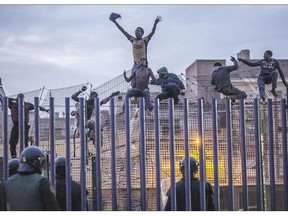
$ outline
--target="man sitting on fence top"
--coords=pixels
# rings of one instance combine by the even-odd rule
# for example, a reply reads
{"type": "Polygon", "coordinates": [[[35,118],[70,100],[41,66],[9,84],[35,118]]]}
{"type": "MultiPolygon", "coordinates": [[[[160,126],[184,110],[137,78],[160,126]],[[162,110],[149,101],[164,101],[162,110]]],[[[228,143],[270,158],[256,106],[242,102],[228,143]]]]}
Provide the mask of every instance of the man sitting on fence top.
{"type": "Polygon", "coordinates": [[[276,59],[272,58],[273,53],[269,50],[265,51],[263,59],[256,62],[251,62],[241,58],[238,58],[238,60],[251,67],[255,67],[260,66],[261,68],[260,74],[259,74],[257,82],[259,90],[260,98],[261,102],[265,104],[265,85],[268,84],[272,84],[272,87],[271,92],[274,97],[278,96],[276,92],[277,84],[278,74],[276,70],[277,69],[279,73],[283,83],[286,87],[287,83],[284,74],[281,68],[279,63],[276,59]]]}
{"type": "Polygon", "coordinates": [[[137,69],[135,73],[131,74],[132,75],[128,78],[127,79],[126,72],[125,70],[123,74],[126,81],[126,82],[130,82],[131,80],[135,79],[135,84],[132,88],[127,91],[126,97],[130,98],[133,97],[144,97],[145,99],[145,108],[147,115],[151,115],[151,111],[153,107],[153,105],[151,104],[149,87],[148,87],[150,76],[154,82],[156,79],[151,69],[147,67],[147,61],[145,58],[141,58],[140,63],[140,67],[137,69]]]}
{"type": "Polygon", "coordinates": [[[179,97],[177,97],[181,94],[184,95],[185,93],[185,87],[181,80],[178,77],[178,76],[173,73],[168,73],[168,69],[165,67],[161,67],[157,72],[159,76],[159,78],[155,80],[155,82],[152,81],[151,84],[154,84],[162,86],[161,87],[162,92],[158,95],[157,94],[157,98],[159,98],[159,102],[160,101],[164,99],[169,99],[167,98],[171,97],[175,100],[174,101],[175,106],[179,101],[179,97]]]}
{"type": "Polygon", "coordinates": [[[230,73],[235,70],[239,69],[238,62],[235,58],[231,56],[231,61],[235,64],[232,66],[224,66],[219,62],[214,63],[214,66],[212,76],[211,84],[215,86],[215,90],[230,98],[231,100],[232,105],[236,103],[236,99],[247,98],[247,94],[243,91],[240,90],[232,85],[230,77],[230,73]]]}

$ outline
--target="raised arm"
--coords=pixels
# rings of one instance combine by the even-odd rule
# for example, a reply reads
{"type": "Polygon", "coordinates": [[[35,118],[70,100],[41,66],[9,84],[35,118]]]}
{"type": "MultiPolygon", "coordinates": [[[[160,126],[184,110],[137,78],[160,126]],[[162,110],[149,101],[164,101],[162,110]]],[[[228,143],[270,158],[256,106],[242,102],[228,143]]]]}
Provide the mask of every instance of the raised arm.
{"type": "Polygon", "coordinates": [[[238,61],[240,61],[247,65],[251,67],[261,66],[261,61],[256,62],[252,62],[245,60],[241,58],[238,58],[238,61]]]}
{"type": "Polygon", "coordinates": [[[226,71],[227,69],[228,73],[232,73],[231,72],[238,69],[239,67],[238,61],[233,57],[232,58],[232,55],[230,60],[235,64],[232,66],[226,66],[226,71]]]}
{"type": "Polygon", "coordinates": [[[116,26],[126,37],[127,39],[131,41],[133,38],[133,36],[132,36],[125,31],[118,23],[116,20],[116,19],[121,18],[121,15],[116,13],[112,13],[109,18],[116,26]]]}
{"type": "Polygon", "coordinates": [[[161,16],[157,16],[154,23],[151,33],[147,36],[148,38],[148,40],[150,40],[154,34],[155,33],[157,24],[161,21],[162,21],[162,20],[161,16]]]}
{"type": "Polygon", "coordinates": [[[135,76],[137,74],[135,72],[130,75],[132,76],[128,77],[126,75],[126,71],[124,70],[123,74],[125,81],[129,83],[135,76]]]}
{"type": "Polygon", "coordinates": [[[82,86],[82,88],[71,96],[71,97],[74,101],[79,102],[80,101],[78,96],[83,92],[87,90],[87,87],[86,86],[82,86]]]}
{"type": "Polygon", "coordinates": [[[120,91],[115,91],[117,92],[114,92],[109,96],[105,98],[100,101],[100,106],[107,103],[111,98],[120,94],[120,91]]]}

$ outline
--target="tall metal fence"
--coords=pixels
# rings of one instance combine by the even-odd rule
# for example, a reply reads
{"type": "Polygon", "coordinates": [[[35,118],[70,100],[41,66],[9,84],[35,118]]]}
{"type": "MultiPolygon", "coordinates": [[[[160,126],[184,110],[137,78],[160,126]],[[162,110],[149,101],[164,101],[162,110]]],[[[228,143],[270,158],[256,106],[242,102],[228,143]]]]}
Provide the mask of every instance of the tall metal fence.
{"type": "MultiPolygon", "coordinates": [[[[287,105],[285,99],[271,101],[269,98],[266,105],[261,105],[257,99],[242,101],[238,104],[231,106],[229,99],[206,101],[200,99],[191,101],[185,98],[175,106],[172,99],[160,103],[154,99],[154,108],[152,116],[145,112],[143,99],[139,98],[139,106],[131,101],[125,100],[125,113],[121,113],[123,102],[118,104],[118,99],[112,98],[109,103],[100,109],[99,98],[95,102],[94,131],[88,137],[84,119],[85,102],[84,98],[80,98],[80,121],[77,125],[70,113],[75,109],[74,104],[69,98],[65,98],[65,104],[61,107],[55,106],[54,97],[50,95],[45,107],[49,108],[49,114],[41,114],[38,109],[39,105],[39,98],[35,97],[34,102],[36,108],[29,136],[31,144],[39,145],[49,156],[48,172],[43,173],[50,179],[51,185],[55,186],[55,168],[54,161],[56,157],[64,155],[71,163],[67,163],[68,170],[73,179],[81,183],[82,191],[82,209],[86,210],[86,197],[88,201],[89,210],[163,210],[166,200],[166,193],[169,187],[175,190],[175,184],[181,176],[178,162],[185,156],[191,155],[200,161],[200,170],[198,174],[203,186],[205,181],[209,181],[213,185],[215,206],[218,211],[257,210],[288,210],[287,135],[287,105]],[[86,189],[90,192],[86,196],[86,189]]],[[[2,131],[0,153],[2,158],[3,176],[4,181],[8,178],[7,163],[9,156],[9,119],[8,99],[4,98],[1,126],[2,131]]],[[[206,210],[204,190],[201,190],[201,210],[206,210]]],[[[18,144],[18,157],[24,145],[23,133],[18,144]]],[[[176,209],[176,196],[172,194],[172,208],[176,209]]],[[[19,111],[23,116],[23,107],[19,111]]],[[[68,177],[66,184],[70,185],[68,177]]],[[[66,209],[70,209],[69,202],[66,209]]]]}

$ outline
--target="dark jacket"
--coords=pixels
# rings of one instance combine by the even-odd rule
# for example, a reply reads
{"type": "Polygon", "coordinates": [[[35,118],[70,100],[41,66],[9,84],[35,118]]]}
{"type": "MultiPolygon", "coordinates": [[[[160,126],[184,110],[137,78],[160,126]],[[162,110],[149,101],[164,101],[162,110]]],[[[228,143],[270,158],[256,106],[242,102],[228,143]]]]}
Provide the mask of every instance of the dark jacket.
{"type": "Polygon", "coordinates": [[[50,184],[48,180],[44,177],[37,173],[30,173],[20,174],[18,173],[9,178],[8,179],[5,184],[5,197],[7,210],[16,211],[53,211],[58,210],[58,206],[55,198],[53,194],[50,189],[50,184]]]}
{"type": "MultiPolygon", "coordinates": [[[[66,211],[66,183],[65,176],[61,175],[56,175],[56,196],[57,202],[59,206],[61,211],[66,211]]],[[[74,211],[81,211],[81,186],[78,182],[71,180],[71,210],[74,211]]]]}
{"type": "Polygon", "coordinates": [[[214,67],[213,71],[212,76],[211,84],[216,86],[215,89],[216,90],[220,92],[225,88],[231,86],[230,73],[235,70],[237,70],[239,66],[237,61],[234,61],[234,65],[232,66],[222,66],[214,67]]]}
{"type": "MultiPolygon", "coordinates": [[[[200,211],[200,183],[199,179],[195,178],[191,179],[191,210],[194,211],[200,211]]],[[[177,211],[185,211],[186,209],[185,194],[185,182],[183,178],[178,182],[176,184],[176,201],[177,211]]],[[[206,210],[211,211],[216,210],[214,209],[213,196],[213,189],[210,183],[206,181],[206,210]]],[[[167,211],[171,211],[171,203],[170,188],[167,193],[168,199],[165,206],[164,210],[167,211]]]]}
{"type": "Polygon", "coordinates": [[[159,78],[154,81],[156,82],[151,82],[151,84],[161,85],[160,86],[162,91],[166,91],[169,85],[172,84],[176,86],[179,90],[184,90],[185,88],[184,84],[182,82],[177,75],[176,75],[172,73],[168,73],[167,77],[165,78],[160,78],[159,76],[159,78]]]}

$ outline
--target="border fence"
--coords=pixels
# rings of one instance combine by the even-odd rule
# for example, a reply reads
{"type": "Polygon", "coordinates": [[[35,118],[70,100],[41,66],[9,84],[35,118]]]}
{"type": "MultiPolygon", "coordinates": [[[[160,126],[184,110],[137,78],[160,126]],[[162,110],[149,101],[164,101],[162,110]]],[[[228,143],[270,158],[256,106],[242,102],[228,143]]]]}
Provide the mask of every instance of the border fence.
{"type": "MultiPolygon", "coordinates": [[[[81,183],[82,195],[82,210],[86,210],[86,199],[90,210],[162,210],[166,200],[166,193],[169,187],[175,190],[175,183],[180,177],[178,162],[185,156],[189,155],[198,159],[200,163],[199,176],[203,186],[205,181],[209,181],[214,187],[214,198],[216,210],[222,211],[253,210],[263,211],[268,210],[288,210],[287,135],[287,108],[286,99],[276,100],[268,99],[267,105],[261,105],[257,99],[242,101],[238,104],[231,106],[229,99],[206,101],[200,99],[193,101],[185,98],[178,104],[174,106],[172,98],[160,103],[155,99],[153,115],[149,115],[145,112],[143,99],[139,98],[139,107],[132,101],[125,100],[125,111],[123,115],[118,110],[122,108],[113,97],[105,107],[100,109],[99,99],[95,100],[94,135],[92,139],[86,135],[84,112],[85,112],[85,98],[80,98],[80,118],[79,127],[75,126],[73,117],[69,114],[74,108],[69,98],[65,98],[65,105],[61,107],[56,107],[53,95],[46,104],[50,111],[48,115],[39,113],[39,97],[34,98],[35,109],[31,132],[31,144],[39,145],[49,156],[49,162],[45,174],[49,179],[51,183],[55,187],[55,166],[54,161],[57,156],[64,155],[72,163],[67,163],[67,174],[72,175],[73,179],[81,183]],[[86,196],[86,187],[90,194],[86,196]]],[[[8,176],[7,166],[9,157],[9,119],[8,100],[4,98],[1,126],[2,132],[0,151],[2,158],[1,166],[4,182],[8,176]]],[[[204,190],[201,190],[201,210],[206,210],[204,190]]],[[[24,145],[24,137],[22,129],[18,147],[18,154],[24,145]]],[[[176,210],[176,196],[172,192],[171,199],[172,209],[176,210]]],[[[23,107],[19,106],[20,119],[19,124],[23,123],[23,107]]],[[[66,181],[69,190],[71,183],[68,177],[66,181]]],[[[67,202],[67,209],[71,209],[71,203],[67,202]]],[[[71,191],[67,190],[67,197],[71,195],[71,191]]],[[[186,206],[189,211],[191,206],[186,206]]]]}

